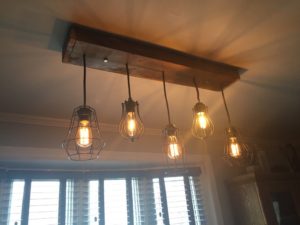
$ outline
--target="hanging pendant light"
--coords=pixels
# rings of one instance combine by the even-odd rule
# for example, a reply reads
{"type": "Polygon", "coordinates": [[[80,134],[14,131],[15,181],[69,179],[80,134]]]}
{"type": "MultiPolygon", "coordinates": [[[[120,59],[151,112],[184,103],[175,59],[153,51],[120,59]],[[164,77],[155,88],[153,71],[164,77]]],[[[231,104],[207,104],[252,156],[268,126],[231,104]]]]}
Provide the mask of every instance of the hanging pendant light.
{"type": "Polygon", "coordinates": [[[164,128],[163,132],[164,136],[164,151],[167,155],[169,159],[174,160],[178,160],[183,159],[184,153],[184,149],[179,137],[179,133],[178,130],[175,125],[171,123],[169,107],[166,91],[165,80],[165,76],[163,71],[162,75],[163,81],[164,95],[166,103],[168,119],[168,125],[164,128]]]}
{"type": "Polygon", "coordinates": [[[200,139],[204,139],[212,135],[214,130],[214,126],[208,114],[208,107],[200,101],[200,97],[197,83],[195,78],[193,79],[196,90],[197,96],[198,101],[193,108],[193,117],[192,132],[193,136],[200,139]]]}
{"type": "Polygon", "coordinates": [[[139,112],[139,105],[137,101],[133,101],[131,95],[130,82],[130,78],[128,64],[126,64],[127,79],[129,96],[128,101],[125,101],[122,105],[122,117],[119,126],[119,130],[121,135],[126,138],[132,141],[132,142],[139,138],[143,133],[144,129],[144,128],[139,112]]]}
{"type": "Polygon", "coordinates": [[[253,160],[253,153],[250,149],[247,144],[243,143],[240,136],[236,129],[232,126],[230,116],[226,102],[223,90],[222,91],[222,96],[227,115],[229,126],[226,130],[226,141],[224,151],[224,157],[227,162],[231,165],[241,166],[245,166],[251,164],[253,160]]]}
{"type": "Polygon", "coordinates": [[[100,151],[104,148],[105,144],[100,134],[96,113],[95,109],[87,105],[86,104],[86,58],[84,53],[83,58],[84,73],[83,80],[83,105],[78,107],[74,109],[71,120],[67,137],[66,138],[62,145],[68,155],[69,159],[77,161],[83,161],[96,159],[99,157],[100,151]]]}

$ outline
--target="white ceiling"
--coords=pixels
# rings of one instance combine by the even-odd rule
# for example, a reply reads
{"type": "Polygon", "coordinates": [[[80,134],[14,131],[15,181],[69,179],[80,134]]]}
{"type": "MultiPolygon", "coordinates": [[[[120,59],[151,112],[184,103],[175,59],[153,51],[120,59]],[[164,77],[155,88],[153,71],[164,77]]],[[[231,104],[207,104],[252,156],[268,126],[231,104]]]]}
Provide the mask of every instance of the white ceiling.
{"type": "MultiPolygon", "coordinates": [[[[0,112],[5,114],[65,119],[70,117],[73,109],[82,103],[82,68],[68,64],[63,64],[61,60],[61,48],[67,29],[68,22],[73,22],[147,41],[218,61],[244,67],[248,69],[241,79],[227,89],[225,93],[233,122],[247,137],[287,140],[299,139],[300,121],[297,117],[300,113],[300,67],[298,61],[300,49],[300,2],[296,0],[292,1],[278,0],[268,1],[252,0],[188,0],[184,1],[174,0],[129,0],[125,1],[115,0],[105,1],[95,0],[67,1],[53,0],[49,1],[43,0],[11,0],[1,1],[0,16],[0,71],[1,75],[0,90],[0,112]]],[[[88,69],[88,104],[97,110],[99,120],[103,123],[115,126],[120,121],[121,104],[127,97],[126,77],[111,73],[88,69]]],[[[134,99],[139,101],[142,118],[147,128],[160,129],[166,125],[167,121],[161,82],[132,78],[132,94],[134,99]]],[[[180,129],[189,129],[192,118],[191,109],[196,102],[195,89],[168,83],[167,87],[172,119],[180,129]]],[[[216,92],[201,90],[201,98],[209,107],[209,111],[215,124],[217,135],[222,133],[227,125],[221,94],[216,92]]],[[[16,146],[19,140],[12,137],[18,129],[6,122],[2,127],[11,131],[12,138],[0,136],[0,146],[16,146]]],[[[30,128],[24,130],[27,134],[34,131],[30,128]]],[[[64,137],[56,141],[58,146],[64,137]]],[[[45,143],[42,147],[47,147],[45,143]]]]}

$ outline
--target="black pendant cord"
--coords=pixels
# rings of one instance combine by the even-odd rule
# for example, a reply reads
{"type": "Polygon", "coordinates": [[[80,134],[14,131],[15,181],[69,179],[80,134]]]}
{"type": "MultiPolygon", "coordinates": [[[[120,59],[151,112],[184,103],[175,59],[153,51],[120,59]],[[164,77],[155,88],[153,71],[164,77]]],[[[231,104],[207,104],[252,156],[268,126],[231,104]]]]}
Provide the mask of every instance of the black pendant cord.
{"type": "Polygon", "coordinates": [[[231,120],[228,108],[226,102],[223,89],[222,90],[222,96],[224,104],[226,111],[229,124],[231,127],[231,120]]]}
{"type": "Polygon", "coordinates": [[[170,114],[169,105],[166,92],[165,77],[165,75],[163,71],[162,73],[163,83],[164,91],[164,95],[166,103],[167,110],[168,116],[168,121],[170,125],[171,123],[170,114]]]}
{"type": "Polygon", "coordinates": [[[197,99],[199,103],[200,101],[200,96],[198,86],[196,80],[196,79],[197,78],[193,77],[194,86],[195,86],[197,94],[197,99]]]}
{"type": "Polygon", "coordinates": [[[131,91],[130,82],[130,78],[128,65],[126,62],[126,67],[127,77],[128,89],[129,99],[131,100],[132,99],[131,96],[131,91]]]}
{"type": "Polygon", "coordinates": [[[84,70],[83,85],[83,93],[84,107],[86,106],[86,56],[87,55],[83,54],[83,64],[84,70]]]}

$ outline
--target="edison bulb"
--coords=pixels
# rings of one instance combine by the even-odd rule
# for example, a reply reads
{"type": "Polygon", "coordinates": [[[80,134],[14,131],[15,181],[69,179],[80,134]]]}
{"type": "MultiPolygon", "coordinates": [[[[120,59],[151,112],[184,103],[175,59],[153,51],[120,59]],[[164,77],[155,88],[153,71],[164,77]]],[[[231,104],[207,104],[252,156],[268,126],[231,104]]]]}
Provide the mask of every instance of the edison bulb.
{"type": "Polygon", "coordinates": [[[126,120],[127,126],[127,132],[128,136],[132,137],[136,134],[136,130],[137,124],[134,112],[129,112],[128,111],[126,120]]]}
{"type": "Polygon", "coordinates": [[[81,120],[79,123],[79,125],[76,136],[76,143],[79,147],[86,148],[92,145],[92,133],[90,125],[90,122],[87,120],[81,120]]]}
{"type": "Polygon", "coordinates": [[[205,129],[207,128],[207,124],[208,124],[207,118],[204,112],[200,112],[198,113],[197,114],[197,119],[198,125],[201,129],[205,129]]]}
{"type": "Polygon", "coordinates": [[[226,142],[224,150],[224,159],[232,166],[238,166],[242,167],[244,166],[251,165],[253,162],[254,156],[253,152],[246,143],[242,142],[242,140],[239,135],[237,131],[234,127],[230,126],[230,127],[226,129],[226,136],[227,134],[226,142]]]}
{"type": "Polygon", "coordinates": [[[241,148],[239,143],[237,142],[237,138],[235,137],[230,137],[229,140],[229,149],[230,147],[229,152],[230,156],[231,156],[235,158],[237,158],[241,156],[241,148]]]}
{"type": "Polygon", "coordinates": [[[194,106],[193,110],[194,114],[192,128],[192,133],[194,137],[201,139],[203,139],[213,134],[214,127],[212,122],[211,121],[211,120],[207,113],[207,108],[203,103],[199,102],[194,106]]]}
{"type": "Polygon", "coordinates": [[[169,158],[172,159],[177,159],[181,157],[182,155],[182,149],[179,143],[178,142],[177,137],[175,136],[169,136],[168,138],[167,149],[167,153],[169,158]]]}
{"type": "Polygon", "coordinates": [[[122,136],[129,139],[129,140],[134,141],[139,138],[142,134],[144,129],[144,127],[140,118],[139,113],[138,107],[138,103],[133,101],[130,99],[124,103],[122,103],[122,116],[119,127],[119,130],[122,136]]]}

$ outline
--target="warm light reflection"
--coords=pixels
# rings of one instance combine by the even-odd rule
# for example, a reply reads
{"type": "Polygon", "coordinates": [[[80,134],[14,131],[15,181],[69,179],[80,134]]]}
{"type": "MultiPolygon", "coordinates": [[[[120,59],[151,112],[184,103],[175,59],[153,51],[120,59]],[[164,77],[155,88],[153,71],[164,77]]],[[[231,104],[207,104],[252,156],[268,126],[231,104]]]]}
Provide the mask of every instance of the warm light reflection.
{"type": "Polygon", "coordinates": [[[122,103],[122,115],[121,120],[119,126],[119,131],[122,136],[129,139],[132,142],[136,140],[142,135],[144,128],[144,127],[140,118],[138,108],[138,103],[131,100],[127,100],[129,101],[125,101],[125,103],[122,103]]]}
{"type": "Polygon", "coordinates": [[[127,132],[128,136],[132,137],[135,136],[137,128],[137,123],[134,112],[129,112],[128,111],[126,120],[127,128],[127,132]]]}
{"type": "Polygon", "coordinates": [[[206,116],[205,112],[199,112],[197,113],[197,117],[198,127],[199,125],[201,129],[206,129],[208,122],[207,116],[206,116]]]}
{"type": "Polygon", "coordinates": [[[176,137],[177,136],[169,136],[168,139],[167,153],[169,158],[172,159],[177,159],[182,156],[182,151],[181,146],[180,146],[176,137]]]}
{"type": "Polygon", "coordinates": [[[193,136],[200,139],[204,139],[212,135],[214,130],[214,127],[212,122],[207,112],[208,110],[207,106],[200,102],[197,102],[193,108],[193,115],[192,132],[193,136]]]}
{"type": "Polygon", "coordinates": [[[235,157],[233,158],[237,158],[241,156],[241,149],[240,145],[237,141],[237,138],[236,137],[232,137],[230,138],[229,139],[229,147],[230,145],[229,149],[230,153],[229,151],[230,156],[235,157]]]}
{"type": "Polygon", "coordinates": [[[89,121],[87,120],[82,120],[79,122],[79,126],[77,132],[76,139],[76,143],[79,147],[86,148],[90,146],[91,146],[92,142],[92,133],[89,121]]]}

